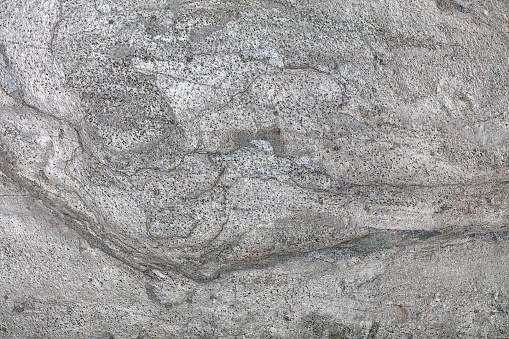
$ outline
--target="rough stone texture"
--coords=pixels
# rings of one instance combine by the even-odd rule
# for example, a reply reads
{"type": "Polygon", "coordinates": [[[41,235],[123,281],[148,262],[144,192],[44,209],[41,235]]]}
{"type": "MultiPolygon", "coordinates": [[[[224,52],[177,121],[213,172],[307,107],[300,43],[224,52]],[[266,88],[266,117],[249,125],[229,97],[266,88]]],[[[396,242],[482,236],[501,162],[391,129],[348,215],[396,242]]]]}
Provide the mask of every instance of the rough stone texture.
{"type": "Polygon", "coordinates": [[[509,336],[509,4],[504,0],[379,0],[270,1],[102,0],[0,0],[0,289],[0,338],[492,338],[509,336]]]}

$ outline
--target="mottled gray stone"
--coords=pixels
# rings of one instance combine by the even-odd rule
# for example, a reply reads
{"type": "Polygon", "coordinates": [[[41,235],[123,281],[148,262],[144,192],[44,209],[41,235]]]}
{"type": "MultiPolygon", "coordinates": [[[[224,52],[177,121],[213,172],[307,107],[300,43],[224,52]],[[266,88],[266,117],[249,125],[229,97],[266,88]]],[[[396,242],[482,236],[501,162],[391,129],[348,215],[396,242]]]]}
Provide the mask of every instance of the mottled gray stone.
{"type": "Polygon", "coordinates": [[[502,0],[326,1],[47,0],[35,1],[0,0],[0,284],[0,338],[396,338],[509,337],[509,164],[508,3],[502,0]]]}

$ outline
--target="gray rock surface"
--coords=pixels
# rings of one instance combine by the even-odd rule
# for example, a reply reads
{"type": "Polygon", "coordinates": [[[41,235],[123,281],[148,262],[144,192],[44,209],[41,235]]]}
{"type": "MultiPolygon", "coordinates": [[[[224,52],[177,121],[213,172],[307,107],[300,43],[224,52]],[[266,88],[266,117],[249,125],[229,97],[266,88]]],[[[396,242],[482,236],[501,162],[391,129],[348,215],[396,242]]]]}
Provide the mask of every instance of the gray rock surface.
{"type": "Polygon", "coordinates": [[[509,337],[509,2],[502,0],[382,0],[268,1],[102,0],[0,0],[0,331],[0,338],[495,338],[509,337]]]}

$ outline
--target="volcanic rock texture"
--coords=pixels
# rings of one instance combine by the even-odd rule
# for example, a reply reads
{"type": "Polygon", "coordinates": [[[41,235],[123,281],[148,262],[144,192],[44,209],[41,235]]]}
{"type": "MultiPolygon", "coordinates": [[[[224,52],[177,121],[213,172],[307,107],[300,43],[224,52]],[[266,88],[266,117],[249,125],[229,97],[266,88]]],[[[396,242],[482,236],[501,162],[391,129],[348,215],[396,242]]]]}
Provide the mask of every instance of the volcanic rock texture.
{"type": "Polygon", "coordinates": [[[509,337],[509,3],[505,0],[319,0],[203,0],[0,0],[0,338],[490,338],[509,337]]]}

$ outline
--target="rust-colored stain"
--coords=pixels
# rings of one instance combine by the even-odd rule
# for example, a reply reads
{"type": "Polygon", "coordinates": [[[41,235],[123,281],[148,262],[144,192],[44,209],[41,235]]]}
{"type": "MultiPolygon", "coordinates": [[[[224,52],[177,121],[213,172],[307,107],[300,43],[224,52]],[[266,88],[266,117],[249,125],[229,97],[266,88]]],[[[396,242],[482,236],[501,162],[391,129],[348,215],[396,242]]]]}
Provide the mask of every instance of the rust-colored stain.
{"type": "Polygon", "coordinates": [[[470,209],[470,204],[468,203],[466,203],[466,207],[464,211],[465,216],[466,215],[473,214],[473,212],[471,208],[470,209]]]}
{"type": "Polygon", "coordinates": [[[399,321],[402,322],[406,321],[408,316],[408,312],[406,306],[407,305],[398,304],[394,304],[392,305],[396,308],[398,315],[399,321]]]}

